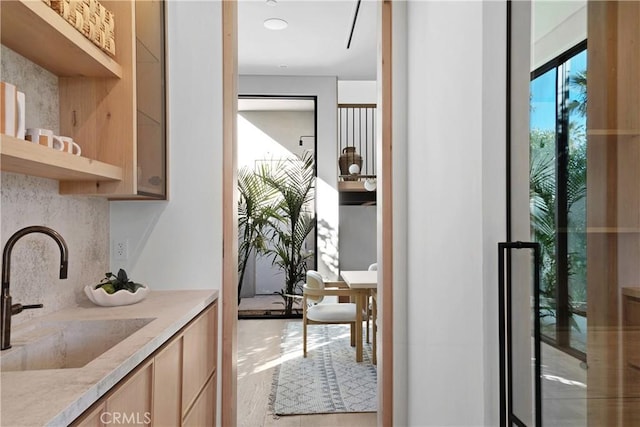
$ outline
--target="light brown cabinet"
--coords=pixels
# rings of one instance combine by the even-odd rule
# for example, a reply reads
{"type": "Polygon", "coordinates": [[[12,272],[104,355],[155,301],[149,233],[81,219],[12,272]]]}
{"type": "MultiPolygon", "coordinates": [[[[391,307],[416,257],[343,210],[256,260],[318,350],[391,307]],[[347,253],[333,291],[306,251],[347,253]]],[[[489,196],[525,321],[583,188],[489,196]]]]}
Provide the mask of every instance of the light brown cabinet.
{"type": "Polygon", "coordinates": [[[116,55],[112,58],[92,43],[43,2],[28,0],[12,0],[0,2],[1,28],[0,41],[9,48],[57,75],[59,79],[60,134],[71,137],[82,146],[82,156],[76,156],[28,143],[6,135],[1,136],[2,170],[60,180],[60,193],[97,195],[112,198],[166,198],[166,162],[164,56],[164,1],[154,0],[123,1],[105,0],[100,2],[116,16],[115,33],[116,55]],[[157,122],[150,128],[147,121],[139,120],[140,112],[149,113],[146,104],[153,104],[162,114],[150,116],[157,122]],[[152,50],[157,56],[153,65],[149,60],[150,56],[138,48],[142,41],[153,46],[152,50]]]}
{"type": "Polygon", "coordinates": [[[191,409],[186,415],[184,419],[183,426],[188,427],[214,426],[216,413],[215,414],[216,386],[216,377],[214,374],[209,380],[204,389],[199,399],[195,403],[191,409]]]}
{"type": "Polygon", "coordinates": [[[102,416],[102,420],[105,424],[132,425],[145,425],[150,423],[151,419],[151,406],[152,396],[153,372],[152,368],[153,360],[149,360],[132,374],[120,383],[106,400],[105,411],[102,416]]]}
{"type": "Polygon", "coordinates": [[[107,425],[111,423],[121,425],[184,426],[211,426],[215,424],[216,412],[216,392],[217,378],[216,374],[217,344],[217,302],[214,302],[159,349],[76,420],[72,425],[86,427],[107,425]]]}
{"type": "Polygon", "coordinates": [[[172,427],[180,425],[182,414],[182,385],[183,369],[182,356],[183,352],[181,339],[176,339],[171,342],[155,356],[154,361],[153,407],[153,415],[154,425],[172,427]]]}

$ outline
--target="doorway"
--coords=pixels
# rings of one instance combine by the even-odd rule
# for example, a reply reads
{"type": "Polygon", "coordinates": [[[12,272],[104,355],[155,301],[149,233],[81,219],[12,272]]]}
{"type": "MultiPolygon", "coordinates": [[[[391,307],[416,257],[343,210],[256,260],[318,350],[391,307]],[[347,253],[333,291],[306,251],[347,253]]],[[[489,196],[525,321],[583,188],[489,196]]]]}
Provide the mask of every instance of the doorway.
{"type": "MultiPolygon", "coordinates": [[[[223,425],[235,425],[237,420],[237,336],[237,247],[232,241],[237,241],[236,200],[233,190],[236,181],[236,122],[238,81],[237,62],[237,2],[222,2],[223,29],[224,121],[224,161],[225,169],[223,173],[225,209],[223,216],[224,228],[223,315],[222,367],[221,413],[223,425]]],[[[378,254],[379,275],[378,284],[379,311],[381,315],[379,327],[380,336],[378,351],[378,425],[391,425],[393,418],[393,351],[390,332],[393,328],[392,297],[392,279],[393,275],[391,251],[393,237],[391,195],[391,143],[391,3],[386,1],[381,3],[375,3],[378,11],[378,38],[382,40],[382,48],[377,60],[382,66],[379,76],[379,97],[382,101],[378,107],[378,132],[382,132],[376,150],[381,166],[378,170],[378,188],[384,193],[378,200],[378,206],[382,215],[378,222],[379,246],[384,250],[378,254]]]]}

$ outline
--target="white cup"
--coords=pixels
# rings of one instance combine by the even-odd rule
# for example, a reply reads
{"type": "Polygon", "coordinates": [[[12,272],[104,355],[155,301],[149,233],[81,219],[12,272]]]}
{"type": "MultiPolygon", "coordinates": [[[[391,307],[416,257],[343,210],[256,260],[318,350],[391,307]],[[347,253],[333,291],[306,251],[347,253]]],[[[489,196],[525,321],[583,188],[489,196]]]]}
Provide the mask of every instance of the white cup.
{"type": "Polygon", "coordinates": [[[51,148],[53,147],[53,131],[51,130],[39,128],[27,128],[25,136],[26,140],[31,142],[51,148]]]}
{"type": "Polygon", "coordinates": [[[72,137],[60,136],[53,136],[53,143],[52,148],[56,150],[70,153],[79,156],[81,155],[81,149],[80,145],[73,141],[72,137]]]}

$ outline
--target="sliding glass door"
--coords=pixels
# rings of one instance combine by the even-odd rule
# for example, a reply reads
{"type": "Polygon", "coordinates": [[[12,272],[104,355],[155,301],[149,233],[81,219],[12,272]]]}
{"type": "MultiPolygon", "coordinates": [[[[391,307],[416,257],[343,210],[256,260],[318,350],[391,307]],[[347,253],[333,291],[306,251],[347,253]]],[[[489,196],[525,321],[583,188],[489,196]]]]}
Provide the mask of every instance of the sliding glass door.
{"type": "MultiPolygon", "coordinates": [[[[540,244],[542,255],[540,266],[540,297],[541,337],[538,341],[530,320],[536,318],[528,308],[535,307],[531,293],[514,296],[512,318],[527,324],[522,328],[513,327],[513,372],[507,371],[513,381],[514,407],[507,425],[582,426],[640,426],[640,1],[539,1],[526,2],[510,2],[511,36],[511,72],[510,145],[510,226],[514,239],[525,240],[527,235],[540,244]],[[531,377],[540,378],[540,393],[531,399],[531,377]],[[540,354],[534,354],[532,343],[540,344],[540,354]],[[533,376],[531,365],[542,367],[533,376]]],[[[518,289],[530,290],[530,259],[520,263],[515,255],[506,269],[518,289]]]]}

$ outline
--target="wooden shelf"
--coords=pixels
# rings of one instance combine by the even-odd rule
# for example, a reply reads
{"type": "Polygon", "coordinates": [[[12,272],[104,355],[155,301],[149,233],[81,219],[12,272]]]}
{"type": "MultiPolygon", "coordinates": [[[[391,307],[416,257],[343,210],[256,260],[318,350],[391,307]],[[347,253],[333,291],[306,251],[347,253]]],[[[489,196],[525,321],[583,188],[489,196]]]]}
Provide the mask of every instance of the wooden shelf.
{"type": "Polygon", "coordinates": [[[640,227],[587,227],[587,233],[594,233],[611,234],[634,233],[640,233],[640,227]]]}
{"type": "Polygon", "coordinates": [[[73,77],[77,76],[122,78],[122,67],[113,59],[85,37],[70,24],[42,1],[28,0],[4,0],[0,3],[1,13],[1,28],[0,37],[1,43],[44,68],[59,76],[73,77]]]}
{"type": "Polygon", "coordinates": [[[589,129],[587,132],[588,135],[593,136],[636,136],[640,135],[640,129],[589,129]]]}
{"type": "Polygon", "coordinates": [[[87,158],[60,151],[5,135],[0,136],[0,150],[1,154],[0,167],[2,171],[12,172],[65,181],[117,181],[122,180],[123,174],[122,168],[87,158]]]}

